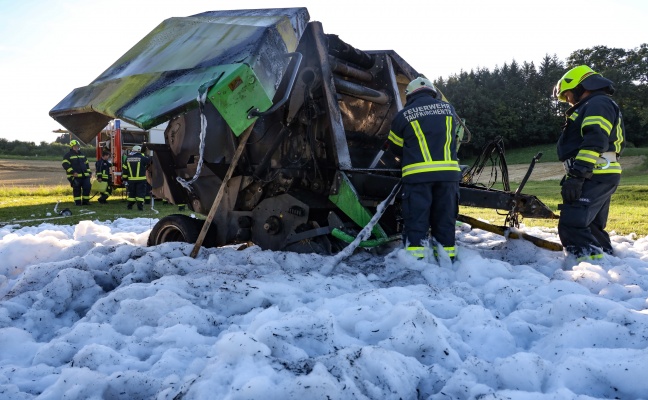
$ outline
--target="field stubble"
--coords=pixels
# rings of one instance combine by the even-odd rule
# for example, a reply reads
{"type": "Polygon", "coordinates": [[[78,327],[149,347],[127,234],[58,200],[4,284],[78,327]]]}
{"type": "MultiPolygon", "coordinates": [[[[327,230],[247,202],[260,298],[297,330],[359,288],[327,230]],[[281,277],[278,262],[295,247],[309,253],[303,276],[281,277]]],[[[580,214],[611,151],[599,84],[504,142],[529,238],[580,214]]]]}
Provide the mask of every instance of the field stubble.
{"type": "MultiPolygon", "coordinates": [[[[31,187],[66,185],[68,184],[65,173],[60,162],[34,159],[17,160],[9,159],[0,159],[0,186],[9,187],[31,187]]],[[[535,165],[529,180],[533,181],[560,180],[564,174],[563,164],[555,161],[545,163],[539,163],[535,165]]],[[[528,170],[528,165],[522,164],[508,165],[508,174],[511,182],[520,182],[528,170]]],[[[621,162],[624,168],[628,169],[641,165],[643,160],[642,156],[623,157],[621,162]]],[[[89,160],[91,168],[94,174],[94,160],[89,160]]]]}
{"type": "MultiPolygon", "coordinates": [[[[6,188],[17,187],[32,187],[49,186],[68,185],[66,174],[62,167],[61,162],[55,161],[28,159],[21,160],[7,159],[0,159],[0,185],[6,188]]],[[[94,173],[94,164],[91,167],[94,173]]]]}

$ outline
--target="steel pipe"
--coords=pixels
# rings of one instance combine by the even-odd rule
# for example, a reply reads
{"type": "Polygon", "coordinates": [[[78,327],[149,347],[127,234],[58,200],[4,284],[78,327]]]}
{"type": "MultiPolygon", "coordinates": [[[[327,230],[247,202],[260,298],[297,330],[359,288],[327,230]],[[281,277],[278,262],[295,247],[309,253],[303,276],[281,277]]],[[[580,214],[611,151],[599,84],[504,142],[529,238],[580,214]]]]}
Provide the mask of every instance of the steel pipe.
{"type": "Polygon", "coordinates": [[[334,82],[337,91],[355,97],[383,105],[389,103],[389,96],[383,92],[366,87],[343,79],[336,76],[334,76],[334,82]]]}

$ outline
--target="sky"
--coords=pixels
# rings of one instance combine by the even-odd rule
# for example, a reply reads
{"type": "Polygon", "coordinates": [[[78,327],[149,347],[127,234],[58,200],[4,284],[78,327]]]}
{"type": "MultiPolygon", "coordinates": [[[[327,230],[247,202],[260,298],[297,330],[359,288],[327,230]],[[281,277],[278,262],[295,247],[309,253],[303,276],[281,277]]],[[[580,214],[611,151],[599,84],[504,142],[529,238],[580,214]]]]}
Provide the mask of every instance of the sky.
{"type": "MultiPolygon", "coordinates": [[[[0,396],[3,400],[48,399],[244,399],[275,400],[506,399],[542,400],[647,399],[648,391],[648,238],[611,234],[615,256],[607,256],[597,264],[571,262],[561,253],[538,248],[523,240],[511,240],[464,225],[457,226],[458,261],[412,260],[397,243],[381,252],[359,250],[333,267],[335,256],[265,251],[255,246],[240,250],[233,247],[202,249],[195,259],[188,256],[194,245],[174,242],[146,248],[146,239],[155,219],[138,218],[109,221],[85,220],[74,226],[45,223],[35,227],[0,226],[0,396]]],[[[555,228],[529,228],[527,232],[547,240],[558,241],[555,228]]]]}
{"type": "Polygon", "coordinates": [[[229,9],[307,7],[312,21],[320,21],[326,33],[336,34],[344,41],[362,50],[394,50],[418,71],[433,79],[479,68],[493,69],[513,60],[538,63],[546,54],[564,60],[574,51],[599,45],[633,50],[646,41],[645,22],[648,18],[648,3],[642,0],[590,1],[578,5],[560,0],[530,2],[514,0],[455,0],[451,2],[412,0],[405,4],[338,1],[304,0],[300,2],[280,0],[244,0],[233,2],[206,0],[173,1],[169,0],[0,0],[0,92],[2,99],[0,110],[0,139],[51,143],[59,135],[51,131],[64,128],[49,116],[49,111],[75,88],[86,86],[160,23],[169,17],[183,17],[207,11],[229,9]]]}

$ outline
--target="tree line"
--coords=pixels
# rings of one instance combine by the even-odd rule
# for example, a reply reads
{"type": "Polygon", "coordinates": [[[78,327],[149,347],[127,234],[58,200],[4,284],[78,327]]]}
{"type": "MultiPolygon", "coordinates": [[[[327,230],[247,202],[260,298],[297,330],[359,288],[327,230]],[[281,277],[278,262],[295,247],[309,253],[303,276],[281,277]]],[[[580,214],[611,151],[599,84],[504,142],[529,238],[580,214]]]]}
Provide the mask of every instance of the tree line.
{"type": "Polygon", "coordinates": [[[481,153],[486,144],[501,136],[506,148],[519,148],[556,142],[560,134],[565,112],[569,105],[565,103],[559,103],[553,96],[553,88],[566,71],[578,65],[587,65],[614,82],[616,90],[613,98],[621,107],[627,134],[628,146],[644,147],[648,145],[648,44],[643,44],[637,48],[629,50],[599,46],[573,52],[564,63],[555,56],[546,55],[537,67],[531,62],[520,63],[513,61],[491,71],[485,68],[461,72],[446,79],[440,78],[434,82],[454,106],[472,134],[471,142],[461,146],[462,156],[473,156],[481,153]]]}
{"type": "MultiPolygon", "coordinates": [[[[64,139],[63,142],[57,141],[50,143],[42,141],[38,144],[31,142],[25,142],[17,140],[10,141],[4,138],[0,138],[0,156],[16,156],[54,158],[62,158],[65,153],[69,150],[69,136],[66,142],[64,139]]],[[[90,160],[96,158],[96,151],[94,145],[81,145],[81,152],[90,160]]]]}
{"type": "MultiPolygon", "coordinates": [[[[564,119],[564,113],[569,106],[565,103],[559,103],[553,97],[553,88],[566,71],[577,65],[588,65],[615,83],[616,92],[613,98],[621,107],[627,134],[628,146],[648,147],[648,43],[644,43],[637,48],[628,50],[603,46],[574,51],[564,63],[555,56],[546,55],[537,67],[531,62],[518,63],[514,60],[492,70],[483,68],[453,75],[446,79],[440,78],[434,82],[454,106],[472,134],[471,142],[461,146],[461,155],[470,157],[479,154],[486,145],[496,138],[501,137],[506,147],[512,149],[553,143],[557,141],[564,119]]],[[[0,155],[31,156],[61,156],[68,150],[69,134],[63,134],[52,143],[41,143],[0,140],[0,155]]],[[[82,152],[89,158],[95,156],[94,146],[82,146],[82,152]]]]}

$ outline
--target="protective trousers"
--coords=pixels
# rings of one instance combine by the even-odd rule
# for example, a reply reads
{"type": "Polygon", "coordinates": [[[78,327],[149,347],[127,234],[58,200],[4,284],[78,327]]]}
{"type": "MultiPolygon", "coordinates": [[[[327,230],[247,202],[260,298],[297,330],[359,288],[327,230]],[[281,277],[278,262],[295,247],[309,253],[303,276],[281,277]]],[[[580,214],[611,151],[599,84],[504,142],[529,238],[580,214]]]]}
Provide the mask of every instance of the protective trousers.
{"type": "Polygon", "coordinates": [[[90,195],[91,187],[90,177],[79,177],[74,178],[73,177],[71,183],[75,205],[85,205],[89,204],[90,195]]]}
{"type": "Polygon", "coordinates": [[[112,193],[112,187],[109,183],[106,189],[106,191],[102,192],[98,200],[98,202],[103,204],[107,203],[107,199],[112,193]]]}
{"type": "Polygon", "coordinates": [[[140,180],[130,181],[129,179],[128,186],[128,194],[127,199],[130,209],[135,202],[139,210],[143,209],[144,198],[146,194],[147,186],[147,182],[144,180],[140,180]]]}
{"type": "Polygon", "coordinates": [[[611,197],[618,187],[618,182],[599,182],[591,180],[585,180],[579,201],[559,205],[561,211],[558,226],[558,231],[561,242],[567,251],[579,257],[601,254],[601,250],[612,255],[612,247],[609,235],[605,230],[608,217],[611,197]]]}
{"type": "Polygon", "coordinates": [[[430,231],[433,238],[445,248],[455,248],[455,226],[458,213],[459,183],[455,182],[442,181],[440,182],[418,183],[403,183],[402,196],[402,213],[404,220],[403,241],[413,247],[422,247],[422,241],[428,238],[428,231],[430,231]]]}

